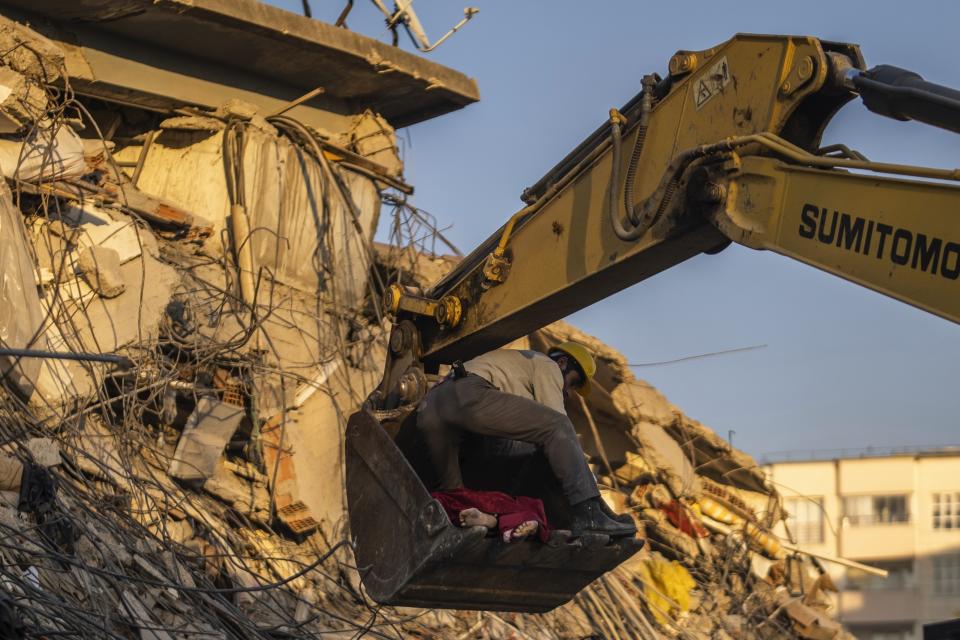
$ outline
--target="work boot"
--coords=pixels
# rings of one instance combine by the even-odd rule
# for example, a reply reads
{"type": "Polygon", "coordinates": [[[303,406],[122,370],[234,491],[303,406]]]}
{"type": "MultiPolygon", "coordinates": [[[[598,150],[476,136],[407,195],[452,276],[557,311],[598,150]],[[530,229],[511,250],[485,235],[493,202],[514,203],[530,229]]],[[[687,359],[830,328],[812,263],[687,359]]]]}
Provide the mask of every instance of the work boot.
{"type": "Polygon", "coordinates": [[[613,520],[620,523],[634,525],[634,518],[628,513],[617,513],[613,511],[603,499],[600,499],[600,505],[605,515],[606,515],[613,520]]]}
{"type": "Polygon", "coordinates": [[[588,533],[604,534],[613,537],[634,536],[637,530],[633,522],[627,523],[622,523],[615,520],[606,515],[601,505],[602,501],[598,496],[572,506],[573,515],[571,528],[575,536],[579,536],[588,533]]]}

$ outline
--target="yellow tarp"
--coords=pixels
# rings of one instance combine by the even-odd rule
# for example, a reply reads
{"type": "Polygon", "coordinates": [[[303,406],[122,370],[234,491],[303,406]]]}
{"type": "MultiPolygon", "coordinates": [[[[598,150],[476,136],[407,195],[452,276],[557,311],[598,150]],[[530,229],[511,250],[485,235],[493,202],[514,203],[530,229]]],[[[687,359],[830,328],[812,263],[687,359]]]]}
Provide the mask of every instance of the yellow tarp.
{"type": "Polygon", "coordinates": [[[691,593],[696,584],[687,570],[678,562],[655,557],[636,565],[638,575],[643,584],[643,591],[650,608],[659,622],[666,623],[670,617],[676,619],[680,614],[689,611],[692,602],[691,593]]]}

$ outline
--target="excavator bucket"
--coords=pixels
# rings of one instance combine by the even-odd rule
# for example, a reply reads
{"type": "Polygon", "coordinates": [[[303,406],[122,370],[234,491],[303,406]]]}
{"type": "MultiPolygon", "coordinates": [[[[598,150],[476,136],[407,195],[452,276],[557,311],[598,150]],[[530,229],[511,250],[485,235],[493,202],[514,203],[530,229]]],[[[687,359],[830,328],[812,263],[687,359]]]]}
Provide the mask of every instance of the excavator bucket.
{"type": "Polygon", "coordinates": [[[407,606],[527,612],[546,612],[568,601],[584,587],[637,552],[644,542],[630,538],[611,541],[607,536],[585,536],[553,547],[533,540],[506,545],[497,536],[488,537],[483,527],[460,528],[451,523],[440,504],[430,496],[411,464],[372,414],[362,410],[349,419],[346,436],[347,491],[348,507],[357,564],[367,593],[378,603],[407,606]]]}

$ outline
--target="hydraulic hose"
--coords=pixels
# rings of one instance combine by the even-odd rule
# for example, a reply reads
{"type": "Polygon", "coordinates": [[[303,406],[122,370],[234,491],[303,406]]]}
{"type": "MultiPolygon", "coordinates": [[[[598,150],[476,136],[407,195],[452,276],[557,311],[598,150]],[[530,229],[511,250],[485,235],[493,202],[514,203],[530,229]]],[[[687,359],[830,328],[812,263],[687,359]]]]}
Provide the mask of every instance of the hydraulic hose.
{"type": "Polygon", "coordinates": [[[656,80],[651,76],[645,76],[642,82],[642,93],[638,131],[625,176],[624,191],[624,208],[628,218],[634,225],[638,224],[632,206],[634,199],[634,188],[638,164],[644,147],[649,121],[649,116],[652,106],[652,92],[656,80]]]}
{"type": "Polygon", "coordinates": [[[623,241],[636,241],[661,217],[668,207],[678,187],[682,175],[692,162],[704,155],[711,146],[699,147],[682,152],[672,159],[654,192],[641,203],[633,204],[636,176],[649,125],[649,118],[652,110],[653,92],[656,82],[654,76],[648,76],[644,78],[637,135],[625,177],[623,196],[626,221],[622,220],[618,209],[617,186],[619,182],[619,172],[621,152],[621,128],[619,119],[611,116],[612,158],[613,165],[608,191],[608,212],[616,236],[623,241]]]}
{"type": "Polygon", "coordinates": [[[619,214],[618,197],[619,173],[621,153],[621,127],[619,118],[611,117],[611,147],[612,165],[610,178],[608,186],[608,213],[615,233],[620,240],[630,240],[633,229],[629,229],[624,226],[619,214]]]}
{"type": "Polygon", "coordinates": [[[621,118],[611,116],[611,127],[612,167],[608,190],[608,211],[613,230],[618,238],[625,241],[637,240],[647,229],[648,225],[641,225],[636,208],[632,206],[634,191],[634,186],[637,170],[644,146],[652,103],[653,77],[644,78],[637,135],[628,165],[625,179],[623,201],[626,214],[626,226],[621,218],[619,210],[618,188],[620,180],[620,165],[622,152],[621,127],[621,118]]]}

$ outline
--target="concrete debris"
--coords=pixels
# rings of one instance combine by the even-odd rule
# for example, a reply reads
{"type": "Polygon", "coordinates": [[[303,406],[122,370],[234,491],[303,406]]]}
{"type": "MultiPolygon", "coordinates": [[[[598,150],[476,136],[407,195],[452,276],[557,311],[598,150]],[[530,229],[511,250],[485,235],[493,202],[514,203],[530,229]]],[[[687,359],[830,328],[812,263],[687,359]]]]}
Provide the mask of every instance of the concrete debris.
{"type": "Polygon", "coordinates": [[[119,254],[116,250],[102,246],[85,247],[81,252],[77,261],[78,270],[82,273],[90,287],[100,296],[106,298],[114,298],[123,293],[125,289],[125,285],[120,267],[121,263],[119,254]]]}
{"type": "Polygon", "coordinates": [[[26,77],[10,68],[0,68],[0,134],[10,134],[19,132],[30,123],[40,119],[44,116],[47,105],[46,94],[40,86],[29,81],[26,77]]]}
{"type": "Polygon", "coordinates": [[[140,640],[173,640],[173,636],[162,629],[158,629],[159,622],[153,619],[143,602],[129,591],[124,591],[121,595],[121,601],[130,621],[139,629],[139,636],[140,640]]]}
{"type": "MultiPolygon", "coordinates": [[[[204,396],[198,401],[195,409],[188,420],[168,469],[169,476],[183,480],[198,480],[211,478],[217,469],[217,463],[227,444],[243,419],[245,414],[242,408],[212,399],[204,396]]],[[[215,484],[229,492],[222,479],[215,484]]]]}
{"type": "Polygon", "coordinates": [[[25,443],[25,448],[30,454],[31,463],[47,468],[54,467],[62,464],[62,458],[60,452],[60,447],[57,441],[50,438],[30,438],[25,443]]]}
{"type": "Polygon", "coordinates": [[[832,640],[842,633],[841,625],[829,617],[821,610],[804,604],[800,598],[793,597],[785,587],[780,587],[776,590],[777,600],[784,609],[793,622],[795,629],[801,637],[813,640],[832,640]]]}
{"type": "Polygon", "coordinates": [[[174,230],[179,235],[187,234],[190,239],[198,239],[208,237],[212,231],[211,225],[206,219],[191,212],[179,205],[161,197],[149,195],[129,184],[121,184],[115,187],[109,184],[106,188],[108,193],[118,202],[146,220],[166,231],[174,230]]]}
{"type": "Polygon", "coordinates": [[[203,488],[230,506],[238,513],[248,517],[251,521],[266,525],[270,524],[269,510],[270,506],[270,496],[265,482],[251,481],[239,477],[221,465],[217,465],[213,470],[212,476],[204,482],[203,488]]]}
{"type": "Polygon", "coordinates": [[[0,51],[3,51],[3,63],[12,70],[26,76],[52,84],[59,80],[65,61],[65,53],[59,45],[31,28],[0,14],[0,51]]]}
{"type": "Polygon", "coordinates": [[[199,131],[214,132],[226,130],[226,123],[222,117],[197,116],[178,116],[164,120],[159,123],[159,129],[164,130],[199,131]]]}
{"type": "Polygon", "coordinates": [[[633,431],[633,435],[639,442],[653,467],[658,470],[670,487],[672,494],[679,497],[688,498],[699,495],[700,491],[699,480],[696,475],[692,464],[682,450],[679,444],[664,431],[660,426],[644,421],[636,425],[633,431]]]}
{"type": "Polygon", "coordinates": [[[16,457],[0,454],[0,491],[7,492],[18,492],[20,488],[23,471],[23,463],[16,457]]]}
{"type": "Polygon", "coordinates": [[[141,240],[136,224],[129,221],[108,221],[97,224],[83,224],[75,229],[76,233],[68,237],[68,240],[75,241],[79,249],[98,247],[116,252],[119,264],[124,264],[140,256],[142,252],[141,244],[145,241],[141,240]]]}
{"type": "Polygon", "coordinates": [[[39,126],[31,128],[25,137],[14,139],[0,137],[0,170],[5,178],[31,183],[51,182],[66,179],[74,179],[84,175],[88,166],[85,160],[83,143],[77,134],[66,124],[40,121],[39,126]]]}
{"type": "Polygon", "coordinates": [[[403,166],[396,143],[395,131],[383,117],[367,109],[362,115],[356,117],[346,137],[342,142],[343,146],[354,149],[357,153],[384,168],[388,176],[397,177],[402,174],[403,166]]]}
{"type": "Polygon", "coordinates": [[[725,485],[733,480],[744,489],[768,495],[772,490],[759,466],[753,458],[741,451],[734,449],[715,432],[701,424],[684,416],[679,416],[664,427],[676,441],[685,443],[690,450],[692,463],[697,467],[701,474],[725,485]]]}
{"type": "MultiPolygon", "coordinates": [[[[0,187],[0,339],[5,346],[75,354],[123,356],[131,366],[55,358],[0,359],[3,402],[0,436],[0,619],[28,634],[155,639],[260,637],[581,638],[845,638],[831,614],[833,586],[818,565],[772,533],[783,517],[779,496],[752,461],[635,377],[619,352],[561,321],[522,339],[514,345],[542,350],[569,338],[588,344],[598,356],[599,370],[589,403],[567,406],[610,506],[631,514],[650,545],[556,610],[544,615],[411,610],[377,606],[366,600],[352,553],[345,492],[344,433],[347,418],[380,382],[390,325],[380,314],[379,296],[386,281],[426,290],[458,261],[434,251],[438,243],[457,254],[428,215],[406,203],[394,124],[374,107],[402,99],[404,119],[430,110],[414,104],[425,80],[392,97],[382,73],[364,77],[381,95],[362,99],[344,89],[349,69],[327,70],[343,101],[298,106],[282,117],[271,116],[289,97],[258,100],[248,80],[216,86],[217,103],[186,100],[196,81],[163,84],[150,75],[82,85],[93,94],[65,91],[82,51],[3,18],[0,32],[0,172],[18,187],[16,202],[5,180],[0,187]],[[395,207],[390,244],[373,243],[382,201],[395,207]],[[84,107],[79,121],[67,107],[70,99],[84,107]]],[[[165,10],[166,5],[139,0],[77,4],[91,31],[103,19],[165,10]]],[[[378,66],[401,74],[410,61],[388,59],[389,48],[374,47],[378,66]]],[[[200,12],[163,18],[193,25],[200,12]]],[[[127,29],[127,20],[110,20],[111,29],[127,29]]],[[[244,77],[235,64],[226,78],[244,77]]]]}

